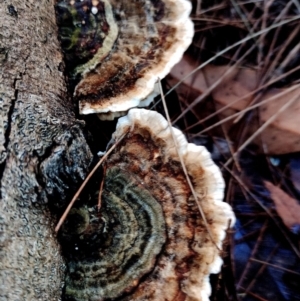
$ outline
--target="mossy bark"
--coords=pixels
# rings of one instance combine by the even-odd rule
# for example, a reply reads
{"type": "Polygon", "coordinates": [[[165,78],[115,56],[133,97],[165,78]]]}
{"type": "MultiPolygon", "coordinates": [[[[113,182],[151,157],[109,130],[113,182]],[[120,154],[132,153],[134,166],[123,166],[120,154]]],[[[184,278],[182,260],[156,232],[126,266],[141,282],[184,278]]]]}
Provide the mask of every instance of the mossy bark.
{"type": "Polygon", "coordinates": [[[85,176],[91,162],[92,155],[82,133],[83,124],[76,119],[73,106],[68,97],[63,71],[64,64],[58,41],[53,2],[46,0],[32,1],[0,0],[0,183],[1,187],[0,206],[0,300],[48,300],[60,300],[64,268],[64,264],[54,232],[54,219],[49,210],[49,202],[67,199],[69,193],[85,176]]]}

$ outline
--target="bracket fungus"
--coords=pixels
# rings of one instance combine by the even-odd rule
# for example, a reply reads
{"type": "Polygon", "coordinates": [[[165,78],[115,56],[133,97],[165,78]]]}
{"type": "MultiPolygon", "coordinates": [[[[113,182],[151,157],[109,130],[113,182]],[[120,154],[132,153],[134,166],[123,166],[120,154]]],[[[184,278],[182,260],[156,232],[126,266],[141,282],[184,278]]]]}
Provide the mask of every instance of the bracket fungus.
{"type": "Polygon", "coordinates": [[[204,147],[188,143],[182,133],[178,129],[170,128],[167,121],[157,112],[140,109],[131,109],[127,115],[119,119],[112,143],[119,141],[105,162],[105,174],[101,210],[97,211],[96,206],[89,207],[85,204],[78,208],[74,208],[69,217],[77,222],[68,235],[68,246],[67,271],[65,294],[65,299],[74,301],[131,300],[208,301],[210,293],[209,274],[219,272],[222,262],[219,252],[229,224],[233,225],[235,218],[230,206],[222,201],[223,197],[224,183],[220,170],[212,161],[208,152],[204,147]],[[197,201],[193,196],[178,156],[179,151],[196,194],[197,201]],[[206,225],[198,210],[199,202],[207,221],[206,225]],[[178,147],[174,143],[174,136],[178,147]]]}
{"type": "Polygon", "coordinates": [[[191,11],[191,3],[187,0],[141,0],[137,1],[119,0],[58,0],[56,4],[57,19],[59,27],[59,34],[68,67],[72,69],[71,78],[79,83],[75,86],[74,97],[79,102],[80,114],[100,113],[105,117],[105,113],[111,117],[136,106],[148,105],[157,94],[154,90],[156,81],[165,77],[171,69],[181,58],[183,53],[191,43],[194,31],[192,21],[188,18],[191,11]]]}

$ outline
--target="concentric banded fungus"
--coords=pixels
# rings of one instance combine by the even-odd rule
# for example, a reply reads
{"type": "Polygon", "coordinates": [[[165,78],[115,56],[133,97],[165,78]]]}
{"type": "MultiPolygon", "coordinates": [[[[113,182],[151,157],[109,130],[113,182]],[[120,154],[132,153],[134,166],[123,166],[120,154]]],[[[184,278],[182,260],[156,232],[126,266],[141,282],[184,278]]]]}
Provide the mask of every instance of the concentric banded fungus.
{"type": "Polygon", "coordinates": [[[72,76],[81,78],[74,91],[75,99],[79,101],[80,114],[116,112],[126,111],[130,108],[141,105],[142,100],[148,103],[155,97],[154,87],[157,79],[165,77],[170,70],[181,58],[183,53],[190,44],[193,36],[193,25],[189,17],[191,6],[190,2],[186,0],[141,0],[137,1],[119,0],[59,0],[56,6],[59,34],[68,65],[73,67],[72,76]]]}
{"type": "MultiPolygon", "coordinates": [[[[217,247],[211,240],[183,172],[167,121],[158,113],[141,109],[131,109],[127,116],[120,118],[112,142],[119,140],[126,133],[106,162],[106,173],[102,198],[101,217],[97,216],[95,207],[91,208],[74,209],[70,217],[78,221],[73,230],[73,239],[78,242],[76,249],[69,254],[65,296],[67,300],[85,301],[116,300],[150,300],[154,301],[167,300],[180,300],[207,301],[210,293],[209,274],[218,272],[222,263],[217,247]]],[[[224,183],[219,169],[211,160],[210,155],[204,147],[188,143],[180,131],[173,128],[183,159],[209,226],[214,241],[220,249],[229,221],[234,224],[234,215],[229,205],[222,202],[224,183]]]]}

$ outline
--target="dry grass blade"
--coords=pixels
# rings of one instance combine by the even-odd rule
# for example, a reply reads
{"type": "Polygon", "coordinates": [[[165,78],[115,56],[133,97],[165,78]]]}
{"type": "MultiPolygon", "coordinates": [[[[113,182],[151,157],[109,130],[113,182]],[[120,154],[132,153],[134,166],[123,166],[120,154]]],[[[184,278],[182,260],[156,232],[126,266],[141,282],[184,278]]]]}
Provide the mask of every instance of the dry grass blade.
{"type": "Polygon", "coordinates": [[[250,261],[260,263],[268,266],[273,267],[279,270],[280,270],[293,274],[300,276],[300,273],[297,272],[290,269],[287,269],[279,265],[272,264],[268,262],[262,261],[254,258],[250,258],[250,261]]]}
{"type": "MultiPolygon", "coordinates": [[[[296,95],[296,96],[292,98],[284,105],[268,120],[254,133],[239,147],[233,156],[238,156],[239,153],[263,131],[283,112],[290,106],[294,103],[293,102],[299,99],[299,95],[296,95]]],[[[226,166],[232,162],[232,158],[231,157],[224,165],[226,166]]]]}
{"type": "Polygon", "coordinates": [[[256,274],[253,278],[252,280],[245,290],[246,293],[249,293],[251,289],[255,284],[257,280],[259,277],[267,267],[266,263],[271,260],[277,250],[279,246],[278,243],[273,249],[271,253],[269,255],[266,260],[266,262],[263,262],[262,266],[260,268],[256,274]]]}
{"type": "Polygon", "coordinates": [[[188,111],[189,111],[198,104],[199,104],[199,102],[205,99],[221,82],[222,84],[223,79],[235,69],[237,65],[239,65],[246,56],[252,51],[255,46],[253,46],[244,54],[243,54],[239,60],[225,71],[223,75],[216,81],[202,94],[193,101],[186,109],[182,111],[176,119],[172,121],[172,124],[174,124],[180,119],[185,116],[188,111]]]}
{"type": "Polygon", "coordinates": [[[104,166],[103,169],[103,174],[100,186],[100,188],[98,196],[98,206],[97,204],[98,211],[100,211],[102,203],[102,194],[104,183],[105,176],[106,172],[106,166],[104,166]]]}
{"type": "MultiPolygon", "coordinates": [[[[280,22],[272,25],[268,27],[253,34],[249,35],[235,43],[220,51],[214,56],[207,60],[203,63],[201,64],[191,72],[185,76],[166,93],[165,96],[169,95],[174,90],[188,78],[212,62],[217,58],[222,56],[227,52],[238,46],[243,44],[250,40],[270,31],[274,29],[282,26],[289,23],[296,21],[300,19],[300,15],[299,15],[280,22]]],[[[156,103],[157,104],[163,99],[159,99],[156,103]]],[[[184,114],[180,114],[180,118],[183,117],[184,114]]]]}
{"type": "MultiPolygon", "coordinates": [[[[262,240],[266,229],[267,229],[268,221],[266,221],[262,227],[259,233],[259,235],[251,252],[251,257],[253,257],[257,252],[259,248],[259,246],[262,240]]],[[[237,284],[237,288],[241,287],[244,279],[246,277],[247,273],[251,266],[250,261],[248,261],[240,277],[240,279],[238,283],[237,284]]]]}
{"type": "Polygon", "coordinates": [[[101,165],[106,159],[109,155],[122,140],[126,135],[128,133],[126,133],[117,141],[112,145],[112,146],[99,161],[86,178],[74,196],[63,214],[60,219],[55,229],[56,234],[65,220],[67,216],[73,205],[88,182],[92,176],[101,165]]]}
{"type": "MultiPolygon", "coordinates": [[[[241,10],[238,4],[235,0],[230,0],[230,1],[232,4],[234,8],[238,14],[241,18],[241,19],[245,25],[245,26],[250,34],[250,35],[254,35],[252,34],[254,33],[249,22],[249,20],[241,10]]],[[[260,45],[258,43],[255,39],[254,41],[257,47],[258,46],[260,45]]]]}
{"type": "Polygon", "coordinates": [[[289,244],[292,249],[299,259],[300,257],[300,253],[298,249],[293,243],[286,232],[281,226],[280,224],[272,213],[269,209],[269,208],[264,205],[263,202],[256,197],[243,182],[234,172],[227,167],[228,166],[223,165],[223,166],[226,170],[236,181],[247,193],[266,213],[272,220],[276,226],[283,235],[286,240],[289,244]]]}
{"type": "MultiPolygon", "coordinates": [[[[238,112],[227,117],[212,125],[197,133],[192,135],[193,136],[197,136],[209,131],[214,128],[221,125],[226,122],[230,120],[245,114],[247,112],[259,107],[285,95],[299,88],[300,86],[300,85],[295,85],[285,90],[258,103],[248,107],[238,112]]],[[[221,113],[224,109],[225,108],[229,108],[235,102],[233,102],[216,112],[221,113]]],[[[206,118],[201,121],[203,122],[210,118],[206,118]]],[[[249,94],[245,95],[248,96],[249,94]]],[[[247,97],[242,97],[245,98],[247,97]]]]}
{"type": "MultiPolygon", "coordinates": [[[[296,71],[300,69],[300,66],[296,66],[296,67],[281,75],[271,80],[265,84],[258,87],[258,88],[243,96],[223,106],[219,110],[200,120],[186,128],[185,131],[187,131],[204,122],[221,113],[227,109],[232,107],[235,104],[251,97],[255,94],[265,89],[296,71]]],[[[281,92],[276,95],[269,98],[257,104],[251,106],[251,105],[237,113],[224,119],[219,122],[212,125],[212,126],[208,127],[194,135],[200,135],[234,118],[234,117],[241,116],[242,111],[244,113],[258,107],[262,104],[266,103],[273,99],[277,98],[286,94],[294,90],[295,89],[299,88],[299,85],[294,85],[281,92]]]]}
{"type": "MultiPolygon", "coordinates": [[[[284,52],[297,35],[299,31],[299,27],[298,25],[288,37],[286,41],[282,47],[280,48],[275,57],[271,62],[270,66],[269,67],[266,71],[266,73],[263,79],[262,80],[263,84],[266,81],[270,74],[280,74],[279,71],[275,72],[276,71],[276,67],[282,56],[284,52]]],[[[274,75],[270,77],[274,79],[274,75]]],[[[266,64],[268,62],[267,60],[266,64]]]]}
{"type": "Polygon", "coordinates": [[[169,126],[172,135],[173,141],[175,145],[180,162],[187,181],[194,198],[197,204],[199,211],[209,235],[211,240],[218,250],[221,251],[220,249],[213,238],[211,231],[208,224],[207,220],[200,204],[198,200],[198,198],[194,189],[186,168],[182,155],[178,149],[176,138],[174,134],[169,114],[168,110],[164,96],[160,80],[158,80],[158,83],[160,91],[162,101],[164,109],[169,126]]]}

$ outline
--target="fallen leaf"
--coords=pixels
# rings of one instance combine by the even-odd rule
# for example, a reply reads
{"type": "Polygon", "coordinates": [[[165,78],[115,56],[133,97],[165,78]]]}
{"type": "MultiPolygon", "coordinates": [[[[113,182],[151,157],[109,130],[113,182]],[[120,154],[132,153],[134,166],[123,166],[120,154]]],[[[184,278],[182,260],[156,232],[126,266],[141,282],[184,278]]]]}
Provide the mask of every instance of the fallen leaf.
{"type": "MultiPolygon", "coordinates": [[[[222,119],[248,107],[256,94],[248,95],[259,86],[259,82],[258,71],[250,68],[235,67],[228,72],[230,66],[221,66],[207,65],[202,69],[195,72],[191,77],[184,78],[201,64],[186,55],[181,62],[174,67],[171,72],[171,79],[170,84],[173,85],[183,78],[183,84],[189,88],[189,93],[192,95],[204,93],[208,89],[227,72],[228,73],[219,84],[210,94],[215,101],[217,109],[227,106],[229,107],[219,115],[222,119]]],[[[269,125],[254,142],[260,146],[263,140],[264,146],[260,151],[270,154],[283,154],[300,151],[300,128],[298,124],[300,109],[300,99],[297,99],[269,125]]],[[[265,89],[260,99],[261,102],[265,101],[270,98],[277,97],[259,107],[260,120],[262,124],[269,120],[278,110],[292,98],[300,94],[300,88],[295,86],[293,91],[292,87],[279,89],[273,88],[265,89]]],[[[251,132],[257,130],[257,124],[251,124],[251,132]]],[[[226,123],[226,126],[229,130],[234,119],[226,123]]],[[[234,140],[236,137],[229,137],[234,140]]]]}
{"type": "Polygon", "coordinates": [[[300,205],[298,201],[290,196],[280,188],[272,184],[271,182],[265,181],[264,183],[265,187],[269,190],[271,197],[275,205],[277,213],[281,218],[286,227],[293,232],[298,232],[297,229],[299,229],[300,223],[300,205]]]}

